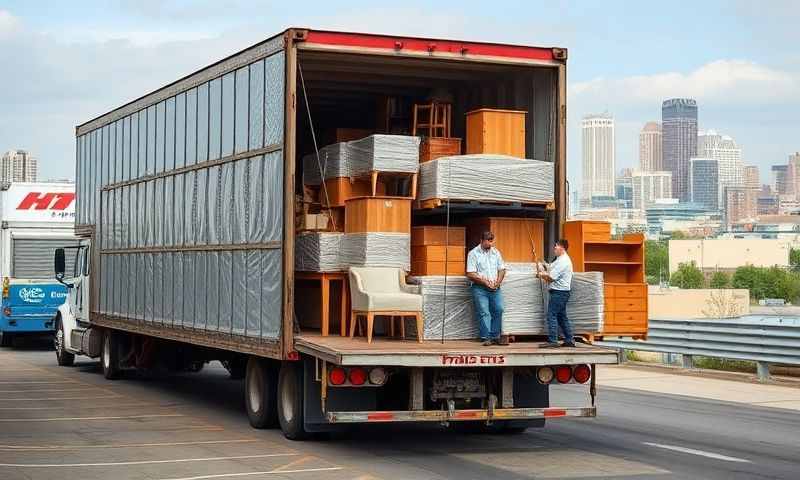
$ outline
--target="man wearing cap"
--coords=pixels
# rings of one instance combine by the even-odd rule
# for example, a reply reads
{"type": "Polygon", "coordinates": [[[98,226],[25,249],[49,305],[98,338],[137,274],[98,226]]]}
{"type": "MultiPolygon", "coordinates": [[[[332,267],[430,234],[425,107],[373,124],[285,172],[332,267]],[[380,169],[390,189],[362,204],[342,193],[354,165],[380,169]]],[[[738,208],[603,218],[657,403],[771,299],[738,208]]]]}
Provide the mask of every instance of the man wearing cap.
{"type": "Polygon", "coordinates": [[[501,254],[494,246],[495,235],[490,231],[486,231],[481,234],[481,243],[471,250],[468,255],[466,273],[471,283],[471,291],[478,323],[480,338],[484,346],[497,345],[505,345],[509,342],[506,337],[501,335],[502,325],[503,303],[502,293],[500,289],[505,276],[505,266],[501,254]]]}

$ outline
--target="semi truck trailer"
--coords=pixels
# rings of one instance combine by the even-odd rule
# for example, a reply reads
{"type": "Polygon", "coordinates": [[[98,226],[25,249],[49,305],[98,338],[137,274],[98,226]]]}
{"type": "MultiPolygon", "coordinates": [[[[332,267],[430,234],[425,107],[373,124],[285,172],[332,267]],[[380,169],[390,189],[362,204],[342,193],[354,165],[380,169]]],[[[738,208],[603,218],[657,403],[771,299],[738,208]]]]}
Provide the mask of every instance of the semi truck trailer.
{"type": "Polygon", "coordinates": [[[26,335],[47,335],[55,332],[55,318],[58,306],[64,303],[67,295],[66,289],[52,278],[52,259],[55,248],[75,242],[74,229],[75,205],[74,183],[42,183],[16,182],[0,185],[0,276],[2,280],[2,303],[0,315],[0,346],[11,346],[15,337],[26,335]]]}
{"type": "MultiPolygon", "coordinates": [[[[297,289],[295,266],[295,215],[302,197],[303,155],[314,152],[326,130],[349,126],[384,132],[405,110],[381,103],[387,98],[424,98],[437,91],[449,91],[453,119],[482,107],[526,111],[525,147],[530,158],[553,162],[555,202],[546,206],[496,205],[505,215],[520,214],[545,221],[544,244],[552,244],[561,234],[566,212],[566,49],[288,28],[283,32],[76,127],[76,145],[78,202],[75,232],[82,239],[72,263],[66,261],[70,248],[55,252],[56,275],[69,289],[69,301],[59,309],[57,355],[60,365],[70,365],[77,353],[100,359],[104,375],[111,380],[156,362],[178,369],[196,370],[203,361],[220,360],[235,378],[245,378],[245,405],[250,422],[255,428],[280,427],[291,440],[354,423],[433,422],[489,426],[496,431],[519,431],[559,417],[595,417],[595,365],[617,363],[617,352],[590,345],[542,350],[539,341],[520,339],[508,346],[482,346],[476,341],[374,341],[308,329],[296,306],[311,300],[297,289]],[[551,405],[548,386],[557,382],[586,384],[585,404],[578,406],[551,405]]],[[[475,214],[473,204],[435,207],[429,214],[463,219],[475,214]]],[[[464,121],[454,121],[454,136],[464,136],[464,121]]]]}

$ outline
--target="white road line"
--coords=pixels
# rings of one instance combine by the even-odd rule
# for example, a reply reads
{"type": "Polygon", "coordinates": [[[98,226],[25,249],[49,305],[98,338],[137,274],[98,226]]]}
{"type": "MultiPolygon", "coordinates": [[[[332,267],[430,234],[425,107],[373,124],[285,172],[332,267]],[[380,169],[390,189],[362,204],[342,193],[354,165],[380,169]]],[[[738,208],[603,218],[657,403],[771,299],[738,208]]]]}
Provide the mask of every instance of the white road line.
{"type": "Polygon", "coordinates": [[[89,399],[112,398],[120,398],[122,395],[116,395],[96,396],[88,396],[66,397],[49,397],[27,398],[21,398],[3,399],[4,402],[13,401],[27,401],[48,400],[52,401],[59,400],[68,400],[89,399]]]}
{"type": "Polygon", "coordinates": [[[708,452],[700,450],[677,446],[647,442],[643,442],[645,445],[689,454],[696,455],[719,460],[741,463],[753,463],[749,460],[740,458],[731,457],[711,452],[708,452]]]}
{"type": "Polygon", "coordinates": [[[134,461],[122,462],[86,463],[62,464],[14,464],[0,463],[0,467],[27,468],[53,468],[76,467],[99,467],[122,466],[176,463],[201,462],[222,461],[231,460],[276,457],[293,456],[299,454],[295,453],[278,453],[276,454],[267,454],[238,456],[195,458],[167,460],[134,461]]]}
{"type": "Polygon", "coordinates": [[[233,473],[227,474],[219,474],[187,477],[163,479],[159,480],[201,480],[219,478],[226,478],[247,476],[264,475],[277,474],[300,473],[312,472],[335,471],[342,470],[344,467],[324,467],[320,468],[299,469],[293,470],[277,470],[254,472],[233,473]]]}
{"type": "Polygon", "coordinates": [[[0,445],[0,450],[19,451],[24,451],[28,450],[32,451],[71,450],[100,449],[123,448],[159,447],[176,446],[204,445],[215,444],[226,444],[249,443],[258,442],[258,439],[233,439],[231,440],[219,440],[197,441],[175,442],[153,443],[114,444],[110,445],[78,445],[74,446],[54,445],[0,445]]]}
{"type": "MultiPolygon", "coordinates": [[[[61,388],[63,389],[56,388],[54,389],[50,388],[38,389],[12,390],[0,390],[0,393],[26,393],[49,392],[64,392],[85,391],[88,389],[84,387],[79,387],[77,388],[61,388]]],[[[105,390],[103,389],[97,389],[100,390],[105,390]]]]}
{"type": "Polygon", "coordinates": [[[165,406],[155,405],[151,403],[132,403],[130,404],[122,404],[96,405],[77,405],[55,406],[29,407],[0,407],[0,411],[9,410],[42,410],[65,409],[91,409],[112,408],[135,407],[154,406],[157,408],[175,408],[172,406],[165,406]]]}
{"type": "Polygon", "coordinates": [[[80,384],[81,382],[74,381],[70,380],[58,380],[54,381],[0,381],[0,384],[17,384],[21,385],[34,384],[60,384],[71,383],[80,384]]]}
{"type": "Polygon", "coordinates": [[[120,416],[106,416],[84,417],[62,417],[40,418],[0,419],[0,422],[35,422],[58,421],[80,421],[103,420],[114,420],[137,419],[164,417],[183,417],[183,414],[142,414],[144,415],[120,416]]]}

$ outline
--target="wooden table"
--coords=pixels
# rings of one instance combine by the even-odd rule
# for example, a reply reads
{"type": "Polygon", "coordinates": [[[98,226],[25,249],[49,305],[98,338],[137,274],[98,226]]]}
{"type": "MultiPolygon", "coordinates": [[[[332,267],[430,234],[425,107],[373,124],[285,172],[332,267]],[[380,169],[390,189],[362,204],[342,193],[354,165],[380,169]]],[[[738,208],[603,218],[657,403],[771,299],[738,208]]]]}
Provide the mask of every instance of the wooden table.
{"type": "Polygon", "coordinates": [[[315,272],[297,271],[295,274],[295,280],[304,280],[319,281],[321,286],[321,292],[320,296],[321,306],[321,336],[329,336],[330,310],[330,284],[333,280],[342,282],[342,293],[340,303],[341,318],[340,321],[340,336],[347,336],[347,320],[349,317],[349,280],[347,272],[315,272]]]}

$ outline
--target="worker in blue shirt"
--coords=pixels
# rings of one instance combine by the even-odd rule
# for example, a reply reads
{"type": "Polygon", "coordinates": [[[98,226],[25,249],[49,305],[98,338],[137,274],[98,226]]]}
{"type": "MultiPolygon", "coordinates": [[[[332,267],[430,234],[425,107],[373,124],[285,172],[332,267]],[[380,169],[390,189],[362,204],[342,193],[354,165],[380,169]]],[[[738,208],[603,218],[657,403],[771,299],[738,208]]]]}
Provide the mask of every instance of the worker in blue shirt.
{"type": "Polygon", "coordinates": [[[549,271],[543,269],[537,262],[537,272],[536,276],[549,284],[549,299],[547,315],[548,341],[542,346],[546,348],[559,347],[558,336],[559,326],[564,334],[564,341],[563,346],[570,347],[575,346],[572,326],[567,316],[566,308],[570,295],[573,272],[573,267],[571,259],[567,253],[569,245],[567,240],[561,239],[555,243],[553,250],[556,258],[550,265],[549,271]]]}
{"type": "Polygon", "coordinates": [[[508,345],[507,336],[501,336],[502,325],[503,303],[502,293],[500,289],[506,273],[504,261],[498,249],[494,247],[494,234],[490,231],[486,231],[481,234],[481,243],[471,250],[468,255],[466,273],[471,282],[471,290],[479,328],[480,338],[484,346],[499,345],[508,345]]]}

